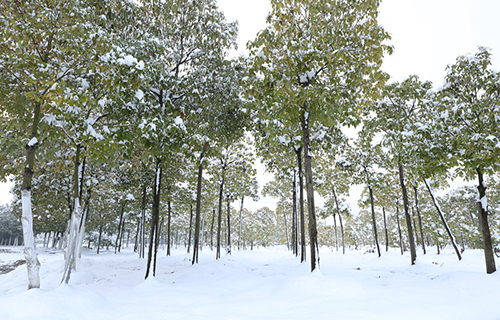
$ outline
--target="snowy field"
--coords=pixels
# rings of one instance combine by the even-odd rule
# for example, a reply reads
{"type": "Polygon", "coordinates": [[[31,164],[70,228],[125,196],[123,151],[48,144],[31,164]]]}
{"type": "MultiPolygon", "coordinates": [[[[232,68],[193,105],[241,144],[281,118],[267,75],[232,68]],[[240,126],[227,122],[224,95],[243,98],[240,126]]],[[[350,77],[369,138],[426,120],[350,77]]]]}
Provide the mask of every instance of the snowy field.
{"type": "MultiPolygon", "coordinates": [[[[27,290],[26,267],[21,266],[9,273],[0,275],[0,320],[26,319],[66,320],[71,319],[272,319],[393,319],[446,320],[476,319],[487,320],[500,319],[500,272],[490,275],[485,274],[483,251],[465,251],[462,262],[457,260],[451,249],[446,249],[438,256],[431,247],[425,256],[419,251],[416,266],[409,266],[409,252],[402,256],[395,249],[379,257],[364,250],[349,251],[344,255],[324,247],[321,252],[321,269],[310,274],[309,263],[302,263],[283,247],[233,253],[215,262],[213,252],[205,248],[200,254],[200,264],[192,266],[184,249],[174,250],[172,256],[166,258],[163,251],[159,252],[157,276],[144,281],[145,261],[128,249],[118,254],[104,250],[97,256],[94,251],[87,251],[77,265],[78,271],[73,274],[69,285],[59,285],[64,264],[63,252],[39,249],[42,289],[27,290]]],[[[23,258],[21,247],[0,247],[0,266],[23,258]]]]}

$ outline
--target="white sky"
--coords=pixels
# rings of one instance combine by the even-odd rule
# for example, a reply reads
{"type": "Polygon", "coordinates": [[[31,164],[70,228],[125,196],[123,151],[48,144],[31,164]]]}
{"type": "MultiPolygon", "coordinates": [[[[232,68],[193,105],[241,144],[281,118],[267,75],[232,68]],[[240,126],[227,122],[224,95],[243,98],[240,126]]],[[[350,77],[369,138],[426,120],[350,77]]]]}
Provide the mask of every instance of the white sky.
{"type": "MultiPolygon", "coordinates": [[[[500,0],[381,0],[379,21],[392,36],[391,44],[395,47],[394,54],[386,58],[383,67],[395,80],[400,81],[410,75],[415,74],[423,80],[431,80],[436,88],[442,84],[445,74],[445,69],[448,64],[452,64],[459,55],[476,52],[477,46],[480,45],[492,48],[494,68],[500,69],[500,19],[498,15],[500,11],[500,0]]],[[[270,8],[269,0],[218,0],[219,8],[226,13],[226,18],[230,21],[238,20],[240,32],[238,41],[240,53],[244,52],[248,41],[253,40],[257,32],[265,27],[265,20],[270,8]]],[[[274,208],[275,201],[271,199],[263,199],[258,203],[250,203],[246,200],[246,207],[251,210],[266,206],[274,208]]],[[[0,203],[6,203],[11,200],[10,185],[0,184],[0,203]]],[[[260,166],[261,178],[260,185],[270,178],[262,173],[262,166],[260,166]]],[[[356,207],[357,195],[352,195],[350,200],[351,206],[356,207]]]]}
{"type": "MultiPolygon", "coordinates": [[[[390,42],[395,48],[393,55],[386,57],[384,61],[383,69],[390,74],[393,80],[401,81],[410,75],[416,74],[423,80],[431,80],[436,88],[442,85],[448,64],[453,64],[458,56],[468,53],[475,53],[479,45],[492,48],[494,68],[500,69],[500,19],[498,15],[500,11],[500,0],[383,0],[380,8],[379,23],[393,36],[390,42]]],[[[271,8],[268,0],[218,0],[220,9],[225,12],[226,18],[230,21],[238,20],[240,30],[238,44],[240,53],[245,53],[246,43],[254,39],[256,33],[266,27],[265,19],[271,8]]],[[[276,201],[270,198],[265,198],[257,203],[246,202],[246,206],[250,211],[267,205],[274,210],[276,201]]],[[[357,211],[357,202],[361,189],[357,188],[351,191],[351,196],[348,200],[353,210],[357,211]]],[[[262,166],[258,166],[261,186],[273,176],[264,173],[262,166]]],[[[317,199],[316,204],[321,205],[322,201],[317,199]]]]}

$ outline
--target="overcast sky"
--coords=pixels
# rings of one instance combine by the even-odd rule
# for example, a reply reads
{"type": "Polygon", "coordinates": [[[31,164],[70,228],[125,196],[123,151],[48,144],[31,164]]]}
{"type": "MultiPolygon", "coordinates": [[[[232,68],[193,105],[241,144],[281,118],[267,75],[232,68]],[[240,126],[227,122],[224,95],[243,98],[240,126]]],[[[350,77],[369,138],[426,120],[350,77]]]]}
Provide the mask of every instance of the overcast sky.
{"type": "MultiPolygon", "coordinates": [[[[383,0],[380,8],[379,23],[393,36],[390,42],[394,47],[394,53],[384,59],[383,69],[391,75],[393,81],[401,81],[410,75],[416,74],[423,80],[431,80],[436,88],[442,85],[446,71],[446,66],[453,63],[458,56],[469,53],[475,53],[479,45],[491,48],[493,55],[493,64],[496,69],[500,69],[500,20],[498,16],[500,12],[500,0],[383,0]]],[[[245,53],[246,43],[254,39],[257,32],[266,27],[265,19],[271,8],[268,0],[218,0],[220,9],[225,12],[226,18],[230,21],[238,20],[239,26],[238,53],[245,53]]],[[[265,198],[258,203],[246,202],[246,207],[251,210],[265,206],[275,209],[275,199],[265,198]]],[[[357,211],[356,203],[359,196],[360,188],[353,190],[349,201],[352,208],[357,211]]],[[[273,176],[263,174],[262,166],[258,166],[262,184],[273,176]]],[[[317,202],[318,206],[322,204],[321,200],[317,202]]]]}
{"type": "MultiPolygon", "coordinates": [[[[380,9],[379,21],[392,36],[391,44],[395,47],[394,55],[385,58],[383,69],[393,76],[394,80],[400,81],[410,75],[415,74],[423,80],[431,80],[437,88],[442,84],[445,74],[445,69],[448,64],[452,64],[459,55],[476,52],[478,44],[492,49],[494,67],[500,70],[500,20],[498,16],[500,12],[500,0],[383,0],[380,9]]],[[[230,21],[238,20],[240,32],[238,41],[240,54],[245,52],[246,43],[254,38],[257,32],[265,27],[265,20],[270,8],[269,0],[218,0],[219,8],[226,13],[226,18],[230,21]]],[[[11,197],[9,193],[10,185],[0,184],[0,203],[10,202],[11,197]]],[[[259,207],[266,206],[274,207],[274,200],[264,199],[258,204],[247,204],[247,208],[254,210],[259,207]]],[[[352,205],[356,201],[357,195],[351,197],[352,205]]]]}

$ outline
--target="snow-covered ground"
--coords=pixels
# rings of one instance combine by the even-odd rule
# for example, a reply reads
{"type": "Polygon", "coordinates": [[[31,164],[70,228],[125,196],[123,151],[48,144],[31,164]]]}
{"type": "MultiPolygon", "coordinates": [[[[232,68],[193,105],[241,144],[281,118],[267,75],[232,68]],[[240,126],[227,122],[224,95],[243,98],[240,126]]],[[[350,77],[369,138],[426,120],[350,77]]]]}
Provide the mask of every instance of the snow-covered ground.
{"type": "MultiPolygon", "coordinates": [[[[439,256],[432,247],[426,256],[419,252],[416,266],[410,266],[408,252],[402,257],[395,248],[380,258],[364,250],[348,251],[345,255],[324,247],[321,252],[321,269],[310,274],[309,263],[302,263],[283,247],[232,253],[215,262],[215,253],[205,248],[200,255],[200,263],[192,266],[184,249],[173,250],[172,256],[166,258],[164,252],[160,251],[156,278],[144,279],[146,262],[128,249],[117,254],[105,250],[97,256],[94,251],[86,251],[78,263],[69,285],[59,285],[64,265],[63,252],[39,249],[42,288],[27,291],[26,267],[22,266],[9,273],[0,275],[0,320],[23,319],[135,319],[349,319],[393,319],[446,320],[476,319],[487,320],[500,319],[500,271],[489,276],[485,272],[483,251],[465,251],[462,261],[458,261],[452,251],[446,248],[439,256]]],[[[5,264],[22,258],[22,247],[14,248],[14,253],[4,252],[11,247],[0,247],[0,264],[5,264]]]]}

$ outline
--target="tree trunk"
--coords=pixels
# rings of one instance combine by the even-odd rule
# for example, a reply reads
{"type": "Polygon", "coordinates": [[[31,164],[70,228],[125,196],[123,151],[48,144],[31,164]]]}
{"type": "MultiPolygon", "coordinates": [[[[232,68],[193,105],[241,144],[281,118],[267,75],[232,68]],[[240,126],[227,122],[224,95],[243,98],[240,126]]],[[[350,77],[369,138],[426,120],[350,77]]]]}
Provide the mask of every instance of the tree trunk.
{"type": "Polygon", "coordinates": [[[433,202],[436,209],[446,230],[451,242],[453,246],[458,259],[461,260],[461,255],[457,245],[456,246],[456,241],[448,225],[439,205],[429,184],[426,179],[423,179],[424,182],[428,190],[433,202]]]}
{"type": "Polygon", "coordinates": [[[72,216],[71,214],[68,242],[66,254],[66,261],[62,279],[61,282],[69,283],[72,269],[76,269],[76,249],[78,242],[78,236],[80,229],[81,216],[80,193],[79,183],[83,168],[80,163],[80,159],[81,145],[77,143],[74,165],[73,184],[74,182],[73,191],[74,203],[72,216]]]}
{"type": "Polygon", "coordinates": [[[491,236],[490,231],[488,220],[488,213],[486,191],[487,188],[483,180],[483,175],[480,167],[478,166],[476,169],[478,176],[478,180],[479,184],[477,188],[479,193],[479,199],[477,203],[479,220],[482,227],[482,234],[483,238],[485,259],[487,275],[496,272],[496,267],[491,236]]]}
{"type": "Polygon", "coordinates": [[[339,220],[341,228],[342,248],[343,246],[343,254],[345,254],[345,244],[344,229],[343,224],[342,217],[339,213],[338,217],[339,215],[339,220]]]}
{"type": "Polygon", "coordinates": [[[143,198],[141,212],[141,235],[140,240],[141,238],[140,253],[140,258],[145,258],[145,250],[146,232],[146,228],[145,221],[146,217],[147,197],[147,188],[145,184],[143,187],[143,198]]]}
{"type": "Polygon", "coordinates": [[[314,190],[312,172],[312,158],[310,145],[308,112],[306,115],[306,107],[305,105],[301,114],[301,119],[304,148],[304,163],[306,179],[306,187],[308,206],[309,220],[308,218],[309,228],[309,235],[311,262],[311,272],[316,269],[316,264],[319,263],[319,250],[317,240],[317,232],[315,211],[314,190]]]}
{"type": "Polygon", "coordinates": [[[123,240],[125,232],[125,227],[126,219],[125,217],[122,223],[120,234],[120,239],[118,247],[118,252],[121,252],[121,249],[123,245],[123,240]]]}
{"type": "Polygon", "coordinates": [[[242,215],[244,200],[244,196],[242,196],[240,211],[239,218],[239,228],[238,245],[238,252],[241,249],[240,244],[241,244],[242,228],[242,215]]]}
{"type": "Polygon", "coordinates": [[[399,172],[399,178],[401,186],[405,213],[405,217],[406,223],[408,230],[408,238],[410,246],[411,260],[411,264],[414,265],[416,260],[416,251],[412,223],[409,211],[409,204],[406,186],[404,180],[404,171],[403,166],[400,158],[398,162],[399,172]]]}
{"type": "Polygon", "coordinates": [[[404,253],[404,247],[402,238],[402,234],[401,230],[399,214],[399,205],[397,205],[396,208],[396,214],[398,230],[399,237],[399,241],[401,253],[402,256],[404,253]]]}
{"type": "Polygon", "coordinates": [[[121,235],[124,211],[125,204],[123,200],[121,207],[119,222],[117,236],[115,243],[115,255],[119,250],[119,240],[121,235]]]}
{"type": "MultiPolygon", "coordinates": [[[[338,240],[337,229],[336,218],[336,214],[334,213],[333,215],[335,232],[335,237],[336,249],[338,252],[338,240]]],[[[332,188],[334,198],[336,205],[337,213],[339,216],[340,219],[340,209],[336,192],[335,188],[332,188]]]]}
{"type": "Polygon", "coordinates": [[[283,196],[282,198],[283,212],[284,216],[285,228],[285,233],[286,239],[287,249],[290,250],[290,244],[288,234],[287,218],[286,214],[285,205],[285,200],[283,196]]]}
{"type": "Polygon", "coordinates": [[[227,241],[227,250],[226,250],[228,254],[231,254],[231,237],[230,216],[230,198],[228,194],[227,199],[227,241]]]}
{"type": "Polygon", "coordinates": [[[224,167],[222,170],[222,174],[219,191],[219,195],[218,214],[217,226],[216,245],[216,260],[220,258],[221,237],[222,213],[222,201],[223,197],[224,177],[224,167]]]}
{"type": "Polygon", "coordinates": [[[100,225],[99,230],[98,242],[97,247],[97,254],[99,254],[101,245],[102,231],[103,227],[104,226],[100,225]]]}
{"type": "Polygon", "coordinates": [[[192,236],[192,229],[193,211],[193,206],[191,203],[190,208],[190,215],[189,232],[187,248],[187,253],[190,253],[190,249],[192,236]]]}
{"type": "Polygon", "coordinates": [[[381,255],[380,248],[378,240],[378,234],[376,225],[375,210],[374,205],[373,192],[371,182],[369,178],[368,172],[366,167],[364,167],[364,170],[366,175],[367,183],[369,191],[370,198],[371,212],[373,230],[374,234],[374,238],[377,250],[378,256],[379,258],[381,255]]]}
{"type": "Polygon", "coordinates": [[[88,189],[87,193],[87,197],[84,208],[84,213],[81,221],[79,235],[77,250],[77,254],[78,258],[81,258],[84,238],[86,227],[86,223],[90,209],[90,207],[91,189],[88,189]]]}
{"type": "Polygon", "coordinates": [[[199,241],[201,210],[201,204],[202,186],[203,164],[203,152],[200,156],[198,171],[197,190],[196,206],[195,225],[194,241],[193,248],[193,253],[192,264],[198,263],[199,255],[199,241]]]}
{"type": "Polygon", "coordinates": [[[153,200],[152,209],[151,224],[148,253],[146,274],[145,277],[147,279],[149,275],[152,261],[153,261],[153,276],[155,276],[156,266],[156,259],[158,248],[157,248],[159,236],[159,210],[160,202],[161,182],[162,174],[161,161],[157,156],[156,161],[155,178],[153,192],[153,200]]]}
{"type": "Polygon", "coordinates": [[[213,235],[215,219],[216,214],[216,210],[214,208],[213,210],[212,219],[211,223],[210,236],[210,247],[212,251],[213,249],[213,235]]]}
{"type": "Polygon", "coordinates": [[[425,255],[426,253],[425,240],[423,231],[421,214],[419,206],[418,189],[417,183],[415,181],[413,188],[414,188],[415,198],[415,205],[417,212],[418,220],[419,224],[420,234],[422,241],[422,246],[423,254],[425,255]]]}
{"type": "Polygon", "coordinates": [[[412,214],[411,216],[413,224],[413,228],[415,233],[415,242],[418,247],[419,242],[418,231],[415,216],[415,211],[413,205],[412,207],[412,214]]]}
{"type": "Polygon", "coordinates": [[[167,251],[166,255],[169,256],[171,255],[171,202],[169,198],[168,203],[168,211],[167,230],[167,251]]]}
{"type": "Polygon", "coordinates": [[[389,243],[388,242],[388,233],[386,219],[385,207],[383,207],[383,214],[384,224],[385,236],[386,252],[388,252],[389,243]]]}
{"type": "Polygon", "coordinates": [[[40,119],[40,112],[41,106],[39,102],[34,102],[33,107],[33,121],[30,139],[30,143],[25,146],[26,152],[26,158],[25,167],[23,173],[23,180],[21,189],[22,205],[22,221],[24,245],[24,254],[27,266],[28,282],[28,289],[40,288],[40,277],[39,275],[40,263],[37,255],[33,229],[33,219],[31,201],[31,197],[32,181],[34,173],[35,152],[38,147],[38,142],[33,143],[38,136],[37,130],[40,119]]]}
{"type": "Polygon", "coordinates": [[[299,149],[295,149],[297,157],[298,170],[299,180],[299,195],[300,217],[300,232],[301,230],[300,241],[301,263],[306,261],[306,254],[305,231],[305,225],[304,202],[304,196],[303,192],[304,188],[303,182],[302,159],[301,153],[302,151],[302,147],[297,148],[299,149]]]}
{"type": "Polygon", "coordinates": [[[292,232],[292,236],[293,242],[292,240],[293,254],[298,257],[298,225],[297,208],[297,204],[296,175],[296,171],[294,168],[293,185],[293,196],[292,221],[293,219],[292,225],[293,223],[292,232]]]}

